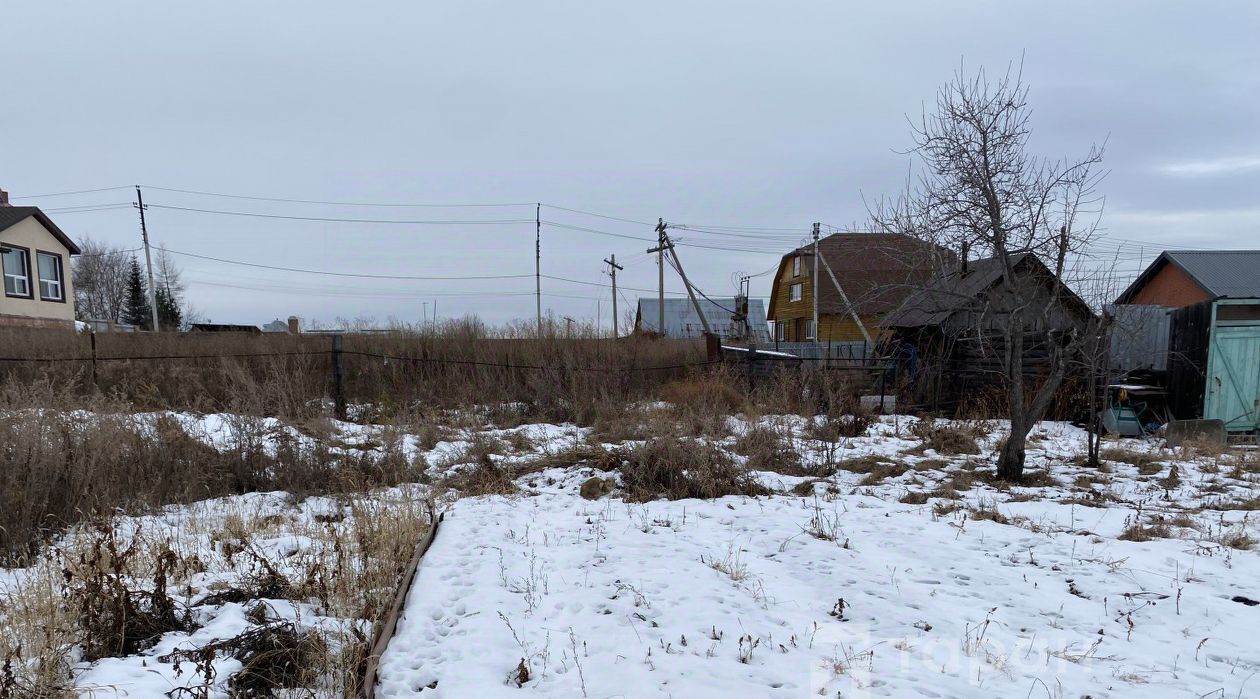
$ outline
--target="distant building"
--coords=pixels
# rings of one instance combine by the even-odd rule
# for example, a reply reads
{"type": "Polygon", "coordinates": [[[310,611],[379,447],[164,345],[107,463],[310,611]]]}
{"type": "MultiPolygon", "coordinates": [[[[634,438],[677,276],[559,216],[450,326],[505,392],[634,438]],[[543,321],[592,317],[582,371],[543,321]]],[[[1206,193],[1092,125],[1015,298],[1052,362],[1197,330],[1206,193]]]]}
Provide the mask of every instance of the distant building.
{"type": "Polygon", "coordinates": [[[1111,338],[1112,366],[1120,370],[1147,369],[1165,373],[1169,410],[1176,419],[1220,419],[1228,432],[1260,432],[1260,251],[1217,251],[1165,251],[1118,298],[1110,310],[1116,319],[1111,338]]]}
{"type": "MultiPolygon", "coordinates": [[[[655,298],[640,298],[637,304],[635,324],[635,332],[662,334],[668,338],[682,339],[701,338],[704,332],[704,327],[690,298],[665,298],[665,323],[664,334],[658,330],[660,301],[655,298]]],[[[711,300],[700,298],[698,302],[713,333],[724,341],[738,341],[746,338],[744,325],[733,318],[737,309],[737,300],[733,298],[719,298],[711,300]]],[[[748,304],[748,325],[757,342],[768,343],[770,339],[764,304],[761,299],[749,299],[748,304]]]]}
{"type": "Polygon", "coordinates": [[[773,282],[768,317],[775,323],[775,339],[786,342],[855,342],[864,340],[863,329],[876,341],[882,318],[897,308],[910,293],[931,278],[947,253],[931,244],[906,235],[878,233],[835,233],[819,240],[819,252],[826,265],[818,264],[819,328],[813,328],[814,245],[805,245],[783,256],[773,282]]]}
{"type": "Polygon", "coordinates": [[[220,333],[235,333],[262,334],[258,326],[238,324],[198,323],[192,323],[188,332],[201,333],[217,332],[220,333]]]}
{"type": "Polygon", "coordinates": [[[1167,308],[1178,308],[1220,298],[1260,298],[1260,250],[1221,251],[1165,251],[1116,299],[1116,305],[1155,305],[1167,308]]]}
{"type": "Polygon", "coordinates": [[[261,329],[263,333],[284,333],[296,335],[300,333],[300,320],[295,316],[291,316],[285,321],[277,319],[263,325],[261,329]]]}
{"type": "Polygon", "coordinates": [[[0,258],[3,276],[3,294],[0,298],[0,326],[23,326],[74,329],[75,307],[70,275],[70,257],[81,253],[76,244],[36,206],[9,206],[8,193],[0,190],[0,258]]]}

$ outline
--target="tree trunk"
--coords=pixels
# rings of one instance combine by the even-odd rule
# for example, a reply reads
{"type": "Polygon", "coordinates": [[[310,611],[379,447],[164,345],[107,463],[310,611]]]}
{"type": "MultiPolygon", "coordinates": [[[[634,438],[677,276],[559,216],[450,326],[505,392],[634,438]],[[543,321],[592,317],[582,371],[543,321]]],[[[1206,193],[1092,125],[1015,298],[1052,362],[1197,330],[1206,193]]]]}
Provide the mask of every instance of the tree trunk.
{"type": "Polygon", "coordinates": [[[997,478],[1004,481],[1017,481],[1021,479],[1025,460],[1026,441],[1028,429],[1023,425],[1017,425],[1012,421],[1010,434],[1000,450],[997,468],[997,478]]]}
{"type": "Polygon", "coordinates": [[[1027,421],[1027,407],[1025,402],[1023,374],[1024,328],[1022,320],[1018,312],[1012,313],[1008,323],[1006,335],[1006,362],[1008,397],[1008,411],[1010,423],[1009,435],[1000,452],[997,467],[997,478],[1006,481],[1019,481],[1022,475],[1025,458],[1026,435],[1029,428],[1027,421]]]}

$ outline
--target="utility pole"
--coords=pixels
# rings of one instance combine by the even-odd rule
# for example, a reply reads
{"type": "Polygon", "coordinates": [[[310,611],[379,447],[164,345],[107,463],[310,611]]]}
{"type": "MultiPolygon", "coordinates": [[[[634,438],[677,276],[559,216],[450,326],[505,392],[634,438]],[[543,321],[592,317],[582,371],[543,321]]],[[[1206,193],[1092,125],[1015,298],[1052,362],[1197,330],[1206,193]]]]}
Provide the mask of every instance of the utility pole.
{"type": "Polygon", "coordinates": [[[612,292],[612,327],[614,339],[618,337],[617,285],[616,284],[616,275],[618,270],[623,270],[624,268],[616,263],[614,253],[610,257],[604,260],[605,264],[609,265],[610,269],[612,292]]]}
{"type": "Polygon", "coordinates": [[[814,254],[812,282],[813,312],[812,322],[813,324],[813,340],[817,344],[819,333],[819,287],[818,283],[819,265],[819,251],[820,223],[814,222],[813,227],[814,254]]]}
{"type": "Polygon", "coordinates": [[[541,204],[537,202],[536,207],[536,307],[537,332],[538,338],[541,339],[543,335],[543,328],[541,312],[541,296],[540,253],[541,249],[540,244],[541,221],[540,214],[541,204]]]}
{"type": "Polygon", "coordinates": [[[741,325],[741,333],[750,343],[755,344],[756,338],[749,319],[749,315],[750,301],[749,297],[751,289],[751,277],[747,275],[741,275],[739,279],[739,294],[736,311],[737,318],[732,319],[741,325]]]}
{"type": "Polygon", "coordinates": [[[136,185],[137,202],[133,203],[139,212],[147,270],[149,303],[151,307],[152,328],[156,333],[159,329],[158,310],[156,302],[156,289],[154,281],[149,239],[145,219],[145,212],[146,208],[143,202],[141,188],[136,185]]]}
{"type": "Polygon", "coordinates": [[[655,230],[658,235],[658,246],[647,250],[648,253],[657,253],[658,257],[658,331],[663,337],[665,333],[664,282],[664,252],[673,245],[667,244],[666,225],[662,218],[658,218],[658,224],[655,230]]]}

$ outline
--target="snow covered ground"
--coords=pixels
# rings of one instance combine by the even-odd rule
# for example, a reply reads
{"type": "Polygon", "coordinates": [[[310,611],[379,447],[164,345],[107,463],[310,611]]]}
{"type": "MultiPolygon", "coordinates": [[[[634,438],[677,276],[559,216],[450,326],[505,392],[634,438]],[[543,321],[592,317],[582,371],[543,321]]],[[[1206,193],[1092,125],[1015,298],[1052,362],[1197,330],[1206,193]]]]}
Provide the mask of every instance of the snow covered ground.
{"type": "MultiPolygon", "coordinates": [[[[773,430],[798,462],[772,465],[764,456],[737,457],[768,490],[762,496],[628,502],[619,471],[550,467],[549,458],[592,442],[592,430],[568,425],[527,425],[510,429],[449,428],[422,437],[390,428],[330,422],[315,429],[228,415],[170,414],[188,433],[221,450],[247,439],[311,441],[358,454],[396,450],[426,467],[426,484],[300,502],[281,493],[246,495],[169,508],[151,516],[114,518],[113,531],[124,540],[143,533],[147,548],[133,582],[146,590],[158,541],[170,544],[181,563],[170,582],[170,595],[195,623],[138,652],[87,661],[73,638],[46,633],[40,642],[59,644],[76,688],[84,696],[229,696],[244,664],[240,652],[224,647],[197,669],[196,653],[262,627],[285,624],[322,635],[333,650],[367,628],[360,602],[381,579],[364,576],[413,542],[361,547],[406,511],[411,533],[431,502],[448,503],[446,520],[421,568],[401,625],[383,660],[380,695],[390,697],[745,697],[1249,697],[1260,693],[1260,646],[1249,633],[1260,618],[1260,558],[1256,550],[1260,453],[1172,451],[1132,439],[1108,444],[1104,469],[1081,466],[1085,434],[1067,424],[1045,423],[1031,435],[1028,485],[1009,487],[986,479],[1001,432],[1000,423],[945,425],[977,436],[975,453],[940,453],[927,445],[913,418],[883,417],[857,438],[820,439],[807,418],[788,416],[727,420],[731,435],[698,438],[733,453],[754,428],[773,430]],[[488,463],[519,469],[513,494],[455,498],[445,479],[488,463]],[[579,487],[592,476],[608,479],[613,492],[585,500],[579,487]],[[291,583],[283,595],[258,584],[268,565],[291,583]],[[330,589],[352,574],[360,581],[356,589],[330,589]]],[[[32,619],[65,620],[66,609],[48,611],[62,593],[60,568],[97,534],[85,526],[66,534],[57,553],[27,568],[0,572],[0,641],[42,637],[32,619]]],[[[326,676],[314,696],[340,696],[336,677],[326,676]]],[[[136,415],[140,429],[157,421],[157,413],[136,415]]],[[[642,443],[603,444],[617,454],[642,443]]]]}
{"type": "MultiPolygon", "coordinates": [[[[1194,491],[1217,479],[1208,461],[1174,461],[1183,486],[1113,463],[1103,507],[1081,506],[1067,457],[1083,450],[1084,433],[1062,424],[1041,427],[1031,466],[1051,465],[1059,485],[999,490],[982,484],[963,494],[961,503],[939,498],[904,505],[907,492],[929,492],[963,468],[953,460],[900,454],[914,444],[889,421],[845,445],[842,457],[872,453],[927,462],[928,466],[867,487],[861,475],[845,472],[813,483],[809,494],[627,503],[615,497],[586,501],[576,491],[589,472],[546,471],[523,479],[524,494],[462,499],[453,506],[420,572],[400,628],[383,661],[381,696],[510,697],[524,693],[558,697],[888,696],[893,697],[1260,697],[1260,646],[1253,635],[1260,609],[1244,602],[1260,598],[1260,556],[1216,541],[1256,530],[1246,511],[1195,512],[1201,498],[1220,497],[1220,487],[1254,495],[1254,481],[1194,491]],[[1185,526],[1164,539],[1129,541],[1117,538],[1150,510],[1183,510],[1185,526]]],[[[763,473],[765,480],[787,488],[809,479],[763,473]]]]}

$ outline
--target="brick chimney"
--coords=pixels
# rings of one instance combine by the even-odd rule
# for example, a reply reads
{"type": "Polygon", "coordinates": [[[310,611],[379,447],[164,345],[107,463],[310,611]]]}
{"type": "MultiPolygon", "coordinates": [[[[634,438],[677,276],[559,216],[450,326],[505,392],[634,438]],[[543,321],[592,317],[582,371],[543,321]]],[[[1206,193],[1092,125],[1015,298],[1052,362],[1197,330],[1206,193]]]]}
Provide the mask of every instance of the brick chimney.
{"type": "Polygon", "coordinates": [[[298,316],[291,316],[287,319],[288,325],[288,330],[289,334],[296,335],[300,334],[300,322],[298,316]]]}
{"type": "Polygon", "coordinates": [[[9,193],[1,188],[0,191],[0,206],[7,207],[11,206],[9,200],[9,193]]]}

